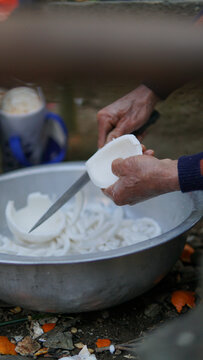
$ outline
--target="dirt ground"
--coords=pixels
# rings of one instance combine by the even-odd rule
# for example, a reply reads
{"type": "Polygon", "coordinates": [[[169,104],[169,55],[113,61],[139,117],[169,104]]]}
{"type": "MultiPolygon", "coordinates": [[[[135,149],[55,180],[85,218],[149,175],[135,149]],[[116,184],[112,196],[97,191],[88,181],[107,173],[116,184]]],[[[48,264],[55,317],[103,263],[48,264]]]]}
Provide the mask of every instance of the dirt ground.
{"type": "MultiPolygon", "coordinates": [[[[39,340],[45,335],[40,335],[23,355],[18,354],[14,356],[6,355],[0,355],[0,360],[37,359],[59,359],[64,356],[78,354],[81,343],[87,345],[95,354],[98,360],[118,359],[136,359],[140,358],[137,351],[138,341],[133,352],[117,350],[113,355],[108,351],[96,353],[96,342],[98,338],[109,338],[113,344],[122,344],[134,339],[142,341],[154,330],[171,320],[184,317],[184,314],[194,311],[185,305],[180,315],[171,302],[171,294],[177,290],[183,290],[195,292],[195,303],[197,308],[203,304],[202,286],[200,282],[201,260],[203,253],[203,220],[192,229],[183,235],[187,241],[195,250],[189,263],[179,260],[164,279],[155,287],[145,294],[131,301],[107,310],[81,314],[41,314],[19,308],[18,304],[8,305],[0,302],[0,336],[6,336],[17,345],[26,335],[31,339],[33,335],[32,328],[34,320],[40,326],[52,322],[56,323],[56,327],[47,333],[45,341],[39,340]],[[46,347],[44,355],[37,355],[34,346],[38,349],[46,347]]],[[[202,151],[202,145],[203,123],[202,119],[203,109],[203,87],[201,83],[192,83],[175,92],[165,101],[157,105],[157,109],[160,113],[160,117],[156,124],[151,127],[143,142],[148,147],[155,149],[156,156],[162,158],[170,157],[174,159],[184,154],[190,154],[202,151]]],[[[73,84],[72,88],[63,88],[63,98],[59,97],[62,88],[51,90],[44,86],[44,91],[48,102],[56,102],[56,108],[66,121],[69,131],[69,141],[67,157],[67,161],[87,160],[97,148],[97,128],[96,117],[97,111],[134,88],[136,83],[132,81],[124,84],[97,84],[96,88],[94,84],[81,87],[73,84]]],[[[199,11],[199,4],[195,7],[189,4],[182,8],[184,17],[191,17],[199,11]]],[[[179,17],[180,8],[172,12],[179,17]]],[[[166,4],[163,11],[168,11],[170,4],[166,4]]],[[[139,11],[145,11],[147,6],[139,11]]]]}

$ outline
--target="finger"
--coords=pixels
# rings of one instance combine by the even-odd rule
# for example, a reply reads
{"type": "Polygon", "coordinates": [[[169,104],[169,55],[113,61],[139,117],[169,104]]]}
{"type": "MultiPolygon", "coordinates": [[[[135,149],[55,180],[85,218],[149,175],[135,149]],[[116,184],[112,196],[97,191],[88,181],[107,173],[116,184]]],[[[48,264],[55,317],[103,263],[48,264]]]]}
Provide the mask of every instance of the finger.
{"type": "Polygon", "coordinates": [[[114,174],[115,175],[119,177],[124,176],[124,170],[122,165],[124,160],[120,158],[116,159],[112,162],[112,171],[114,174]]]}
{"type": "Polygon", "coordinates": [[[152,156],[156,155],[155,154],[154,150],[150,149],[146,150],[144,153],[144,155],[152,156]]]}
{"type": "Polygon", "coordinates": [[[102,120],[98,120],[98,148],[99,148],[103,147],[106,141],[107,134],[108,134],[112,127],[111,126],[108,121],[101,119],[102,120]]]}
{"type": "Polygon", "coordinates": [[[99,111],[97,115],[98,131],[98,147],[101,148],[106,142],[108,133],[114,128],[116,121],[117,123],[117,119],[116,115],[111,114],[103,111],[102,109],[101,111],[99,111]]]}
{"type": "Polygon", "coordinates": [[[121,117],[123,118],[119,120],[121,121],[118,121],[115,128],[108,134],[107,138],[107,142],[109,142],[113,139],[123,135],[126,134],[130,134],[134,129],[134,123],[128,119],[130,118],[128,117],[121,117]]]}

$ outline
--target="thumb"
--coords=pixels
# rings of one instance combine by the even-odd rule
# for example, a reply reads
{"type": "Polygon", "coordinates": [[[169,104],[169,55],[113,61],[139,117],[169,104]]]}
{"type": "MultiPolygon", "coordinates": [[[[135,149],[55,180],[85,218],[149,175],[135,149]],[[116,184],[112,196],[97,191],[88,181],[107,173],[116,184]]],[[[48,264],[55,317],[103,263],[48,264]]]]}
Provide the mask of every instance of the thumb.
{"type": "Polygon", "coordinates": [[[123,159],[121,158],[117,158],[119,159],[115,159],[112,163],[112,171],[114,174],[115,175],[119,177],[121,177],[123,174],[123,168],[122,163],[123,165],[123,159]]]}

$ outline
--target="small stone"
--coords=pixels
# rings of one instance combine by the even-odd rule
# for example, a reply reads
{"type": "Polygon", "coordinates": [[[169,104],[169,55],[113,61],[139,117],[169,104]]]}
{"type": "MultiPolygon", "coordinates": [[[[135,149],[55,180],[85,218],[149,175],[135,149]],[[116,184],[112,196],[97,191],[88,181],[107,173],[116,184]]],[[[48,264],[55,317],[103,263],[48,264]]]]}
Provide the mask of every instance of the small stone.
{"type": "Polygon", "coordinates": [[[21,307],[18,306],[12,309],[10,309],[10,312],[14,313],[12,314],[17,314],[21,312],[22,311],[21,307]]]}
{"type": "Polygon", "coordinates": [[[90,348],[88,348],[89,353],[92,354],[94,353],[94,349],[90,348]]]}
{"type": "Polygon", "coordinates": [[[83,349],[83,348],[85,345],[81,342],[77,343],[75,343],[74,346],[79,349],[83,349]]]}
{"type": "Polygon", "coordinates": [[[71,329],[71,333],[74,334],[76,334],[78,332],[77,328],[73,327],[71,329]]]}

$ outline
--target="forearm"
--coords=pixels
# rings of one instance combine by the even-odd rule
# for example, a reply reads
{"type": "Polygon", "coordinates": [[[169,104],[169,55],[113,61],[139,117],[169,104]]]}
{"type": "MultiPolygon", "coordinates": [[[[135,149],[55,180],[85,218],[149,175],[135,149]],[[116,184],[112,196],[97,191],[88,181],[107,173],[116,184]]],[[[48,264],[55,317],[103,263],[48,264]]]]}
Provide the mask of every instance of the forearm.
{"type": "Polygon", "coordinates": [[[160,168],[159,166],[160,172],[159,176],[160,180],[160,194],[180,190],[179,180],[178,173],[178,160],[165,159],[164,160],[160,160],[160,168]]]}

